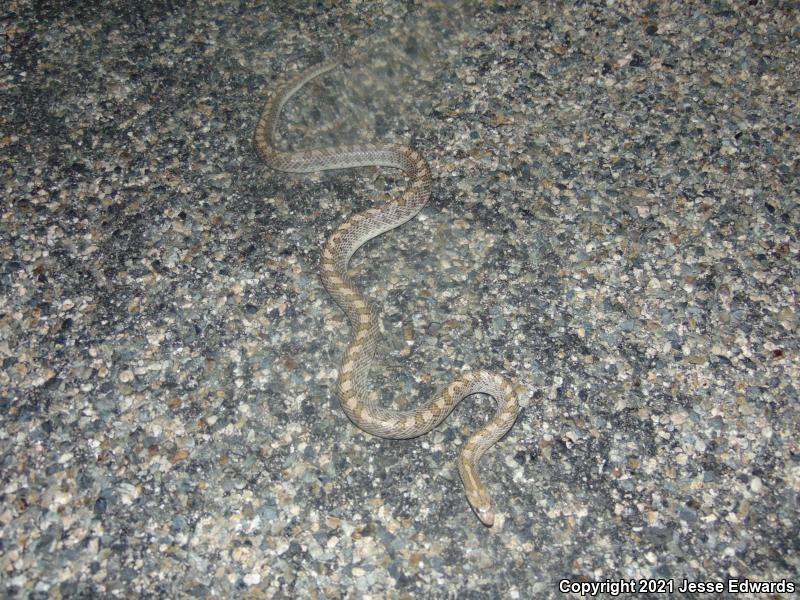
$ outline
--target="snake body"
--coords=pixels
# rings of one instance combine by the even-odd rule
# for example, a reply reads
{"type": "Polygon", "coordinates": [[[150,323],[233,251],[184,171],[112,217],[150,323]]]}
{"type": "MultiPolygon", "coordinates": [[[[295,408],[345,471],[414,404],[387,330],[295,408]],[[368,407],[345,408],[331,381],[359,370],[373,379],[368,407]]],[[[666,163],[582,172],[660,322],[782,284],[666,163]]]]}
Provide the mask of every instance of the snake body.
{"type": "Polygon", "coordinates": [[[332,60],[312,67],[284,81],[266,101],[256,128],[254,142],[261,159],[270,167],[280,171],[300,173],[368,166],[381,166],[399,169],[407,175],[409,184],[400,197],[352,216],[338,227],[325,243],[320,264],[321,279],[327,291],[346,314],[351,326],[351,337],[338,371],[337,390],[341,405],[348,418],[358,427],[369,434],[390,439],[409,439],[426,434],[442,422],[462,399],[476,393],[490,394],[497,402],[494,417],[470,437],[459,454],[458,469],[469,503],[482,523],[490,527],[495,521],[488,491],[477,473],[476,465],[486,450],[500,440],[513,425],[519,412],[519,405],[511,382],[499,374],[478,370],[464,373],[416,409],[396,411],[380,407],[370,400],[367,380],[371,362],[380,337],[378,322],[370,305],[348,275],[348,265],[351,257],[365,242],[412,219],[426,205],[431,189],[431,173],[427,162],[416,150],[402,145],[362,144],[294,151],[279,150],[276,146],[277,125],[282,107],[306,82],[333,69],[338,63],[332,60]]]}

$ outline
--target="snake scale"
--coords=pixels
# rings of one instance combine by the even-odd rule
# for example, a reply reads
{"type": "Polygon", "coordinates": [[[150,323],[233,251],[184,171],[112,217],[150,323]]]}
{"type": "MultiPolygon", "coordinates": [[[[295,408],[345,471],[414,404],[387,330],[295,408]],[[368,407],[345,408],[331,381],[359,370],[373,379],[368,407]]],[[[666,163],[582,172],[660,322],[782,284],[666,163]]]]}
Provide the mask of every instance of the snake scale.
{"type": "Polygon", "coordinates": [[[363,431],[382,438],[407,439],[426,434],[442,422],[462,399],[478,392],[494,397],[496,408],[493,418],[470,437],[459,454],[458,469],[470,506],[485,526],[493,526],[494,515],[488,491],[477,473],[476,465],[486,450],[500,440],[513,425],[519,412],[519,405],[511,381],[498,374],[480,370],[465,372],[416,409],[396,411],[380,407],[370,400],[367,378],[380,336],[378,321],[370,305],[348,275],[348,265],[351,257],[365,242],[412,219],[429,200],[432,183],[428,162],[416,150],[402,145],[378,144],[346,145],[298,151],[280,151],[275,143],[280,112],[285,103],[308,81],[329,71],[339,64],[331,60],[309,68],[279,84],[264,105],[255,131],[254,142],[260,158],[272,169],[286,172],[301,173],[369,166],[379,166],[400,169],[408,177],[409,183],[400,197],[354,215],[339,226],[327,240],[322,251],[320,274],[325,288],[345,313],[351,326],[351,337],[338,371],[337,392],[342,407],[348,418],[363,431]]]}

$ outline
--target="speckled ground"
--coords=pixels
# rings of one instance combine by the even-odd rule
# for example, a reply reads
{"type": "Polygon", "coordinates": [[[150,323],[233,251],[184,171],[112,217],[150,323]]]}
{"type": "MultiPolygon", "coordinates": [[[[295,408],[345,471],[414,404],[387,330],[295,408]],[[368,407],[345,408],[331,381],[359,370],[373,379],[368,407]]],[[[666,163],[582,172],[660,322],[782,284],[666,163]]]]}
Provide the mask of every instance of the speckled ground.
{"type": "Polygon", "coordinates": [[[624,579],[799,581],[800,493],[798,150],[800,12],[793,2],[486,2],[446,7],[436,2],[197,2],[30,3],[13,0],[1,8],[0,163],[4,199],[0,224],[0,594],[10,597],[497,598],[556,597],[560,580],[595,582],[624,579]],[[339,47],[348,51],[345,67],[308,86],[283,114],[289,146],[377,139],[412,143],[432,163],[434,196],[418,220],[369,244],[354,260],[353,272],[381,308],[386,337],[373,374],[384,401],[407,407],[465,368],[497,369],[518,379],[526,406],[514,429],[485,460],[483,469],[501,518],[494,530],[484,529],[467,507],[453,462],[465,434],[492,412],[486,402],[465,402],[436,433],[403,443],[363,435],[347,421],[331,394],[348,326],[315,274],[322,241],[346,215],[405,184],[396,174],[378,168],[293,177],[261,166],[250,142],[264,94],[279,76],[319,60],[339,47]]]}

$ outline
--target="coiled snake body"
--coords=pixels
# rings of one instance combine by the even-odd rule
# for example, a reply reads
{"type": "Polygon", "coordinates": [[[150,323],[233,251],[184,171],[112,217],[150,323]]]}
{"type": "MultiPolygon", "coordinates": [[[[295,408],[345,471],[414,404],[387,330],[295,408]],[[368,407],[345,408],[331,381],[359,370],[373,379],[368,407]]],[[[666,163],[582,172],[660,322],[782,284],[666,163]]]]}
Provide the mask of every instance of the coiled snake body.
{"type": "Polygon", "coordinates": [[[376,405],[369,400],[367,377],[380,335],[378,321],[367,301],[347,274],[348,263],[355,251],[367,241],[412,219],[426,205],[431,189],[431,174],[427,161],[414,149],[400,145],[352,145],[288,152],[277,149],[275,142],[279,114],[286,101],[307,82],[334,68],[339,63],[331,61],[314,66],[285,81],[265,103],[254,136],[255,146],[262,160],[274,170],[300,173],[367,166],[381,166],[401,169],[411,182],[400,197],[352,216],[336,229],[324,245],[320,267],[323,285],[346,314],[351,326],[351,337],[338,372],[337,391],[344,412],[355,425],[369,434],[390,439],[407,439],[423,435],[439,425],[464,397],[477,393],[489,394],[496,400],[496,412],[492,419],[467,440],[458,459],[458,469],[469,503],[483,524],[490,526],[495,522],[489,494],[477,473],[476,464],[487,449],[500,440],[515,422],[520,408],[511,382],[500,375],[484,371],[467,371],[419,407],[412,410],[389,410],[376,405]]]}

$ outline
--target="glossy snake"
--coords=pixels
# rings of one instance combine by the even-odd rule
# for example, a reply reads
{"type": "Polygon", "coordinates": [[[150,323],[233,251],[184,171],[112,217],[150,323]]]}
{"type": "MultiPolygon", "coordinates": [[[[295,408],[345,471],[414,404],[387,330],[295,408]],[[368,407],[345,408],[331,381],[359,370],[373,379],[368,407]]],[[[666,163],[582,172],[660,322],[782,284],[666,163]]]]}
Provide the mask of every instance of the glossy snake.
{"type": "Polygon", "coordinates": [[[380,335],[379,323],[368,302],[347,274],[349,260],[359,247],[369,240],[412,219],[426,205],[431,189],[431,174],[427,161],[415,150],[407,146],[368,144],[330,147],[299,151],[284,151],[277,149],[275,141],[279,116],[283,105],[308,81],[334,68],[338,62],[326,62],[308,69],[286,80],[265,103],[255,132],[254,141],[259,155],[268,166],[280,171],[301,173],[368,166],[380,166],[400,169],[408,176],[409,184],[400,197],[352,216],[336,229],[324,245],[320,267],[322,282],[329,293],[346,314],[351,326],[351,337],[338,371],[337,392],[344,412],[355,425],[369,434],[390,439],[408,439],[426,434],[442,422],[464,397],[478,393],[488,394],[496,400],[496,411],[492,419],[467,440],[458,459],[458,469],[470,505],[483,524],[490,527],[495,521],[488,491],[478,475],[476,465],[485,451],[503,437],[513,425],[519,412],[519,405],[511,382],[500,375],[484,371],[467,371],[416,409],[399,411],[384,409],[370,401],[367,378],[380,335]]]}

